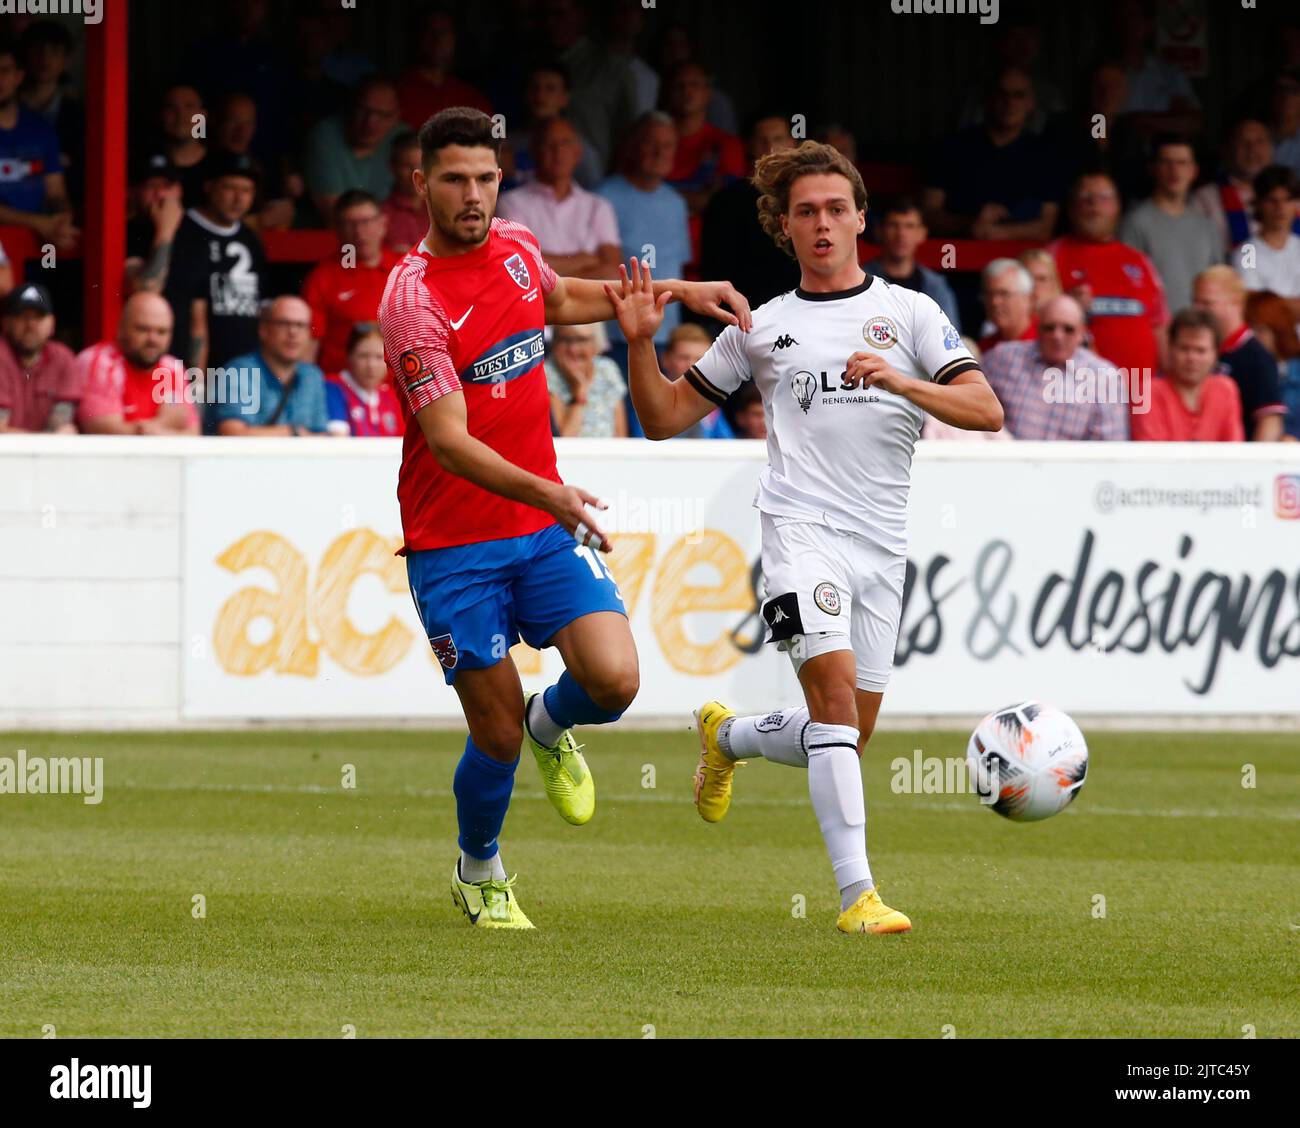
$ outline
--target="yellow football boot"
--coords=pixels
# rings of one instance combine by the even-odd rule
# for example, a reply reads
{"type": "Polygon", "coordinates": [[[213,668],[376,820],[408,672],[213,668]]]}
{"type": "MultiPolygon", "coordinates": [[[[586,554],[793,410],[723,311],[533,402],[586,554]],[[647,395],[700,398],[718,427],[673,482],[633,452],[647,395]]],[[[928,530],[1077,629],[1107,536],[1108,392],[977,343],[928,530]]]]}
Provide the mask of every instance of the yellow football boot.
{"type": "Polygon", "coordinates": [[[490,880],[474,883],[463,881],[460,875],[458,862],[453,867],[451,887],[453,903],[463,912],[472,925],[479,928],[531,929],[535,927],[519,906],[513,891],[516,879],[502,880],[490,880]]]}
{"type": "MultiPolygon", "coordinates": [[[[525,736],[537,762],[548,799],[559,814],[572,825],[583,825],[593,817],[595,806],[595,789],[592,775],[571,730],[564,730],[556,747],[546,748],[533,738],[525,723],[525,736]]],[[[525,697],[525,717],[530,702],[537,693],[527,693],[525,697]]]]}
{"type": "Polygon", "coordinates": [[[843,933],[873,933],[882,934],[908,932],[912,926],[908,916],[887,906],[882,902],[877,889],[873,888],[862,894],[853,905],[839,915],[836,928],[843,933]]]}
{"type": "Polygon", "coordinates": [[[694,778],[694,801],[700,815],[706,822],[717,823],[725,817],[730,806],[734,771],[739,761],[732,760],[718,746],[717,737],[720,726],[725,720],[735,717],[735,712],[716,701],[710,701],[695,711],[694,716],[700,740],[700,758],[694,778]]]}

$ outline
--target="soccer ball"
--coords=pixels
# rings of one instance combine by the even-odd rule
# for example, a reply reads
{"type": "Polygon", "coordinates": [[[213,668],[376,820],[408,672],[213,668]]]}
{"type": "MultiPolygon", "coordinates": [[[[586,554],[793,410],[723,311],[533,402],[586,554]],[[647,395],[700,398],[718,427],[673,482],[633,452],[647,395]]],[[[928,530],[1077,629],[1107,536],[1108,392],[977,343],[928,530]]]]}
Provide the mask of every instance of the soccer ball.
{"type": "Polygon", "coordinates": [[[1065,712],[1046,704],[1032,701],[995,711],[982,720],[972,735],[967,749],[967,764],[981,801],[1008,819],[1025,822],[1043,820],[1061,811],[1075,799],[1086,781],[1088,754],[1086,742],[1076,723],[1065,712]]]}

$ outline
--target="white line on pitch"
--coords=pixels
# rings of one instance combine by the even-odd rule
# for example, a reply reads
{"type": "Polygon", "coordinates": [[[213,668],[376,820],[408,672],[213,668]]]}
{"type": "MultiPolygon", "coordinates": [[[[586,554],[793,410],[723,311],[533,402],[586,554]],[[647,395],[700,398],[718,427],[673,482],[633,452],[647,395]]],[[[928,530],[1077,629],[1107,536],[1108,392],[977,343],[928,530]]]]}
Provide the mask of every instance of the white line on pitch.
{"type": "MultiPolygon", "coordinates": [[[[1073,817],[1100,816],[1121,816],[1151,818],[1233,818],[1300,821],[1300,811],[1187,809],[1174,808],[1162,810],[1119,808],[1088,805],[1073,806],[1064,813],[1073,817]]],[[[112,783],[113,789],[178,792],[191,791],[222,793],[331,795],[348,794],[342,787],[309,784],[293,785],[270,784],[208,783],[191,784],[175,783],[141,784],[128,781],[112,783]]],[[[885,804],[890,811],[923,810],[974,813],[981,809],[977,800],[940,802],[900,797],[885,804]]],[[[357,790],[356,794],[372,798],[451,799],[454,794],[448,789],[431,789],[408,787],[396,790],[368,791],[357,790]]],[[[684,797],[647,793],[613,794],[599,793],[599,799],[612,803],[658,803],[686,806],[684,797]]],[[[760,797],[744,797],[745,805],[779,807],[808,806],[808,799],[801,797],[760,797]]],[[[546,800],[545,792],[516,788],[512,797],[527,800],[546,800]]],[[[869,806],[872,798],[868,792],[869,806]]]]}

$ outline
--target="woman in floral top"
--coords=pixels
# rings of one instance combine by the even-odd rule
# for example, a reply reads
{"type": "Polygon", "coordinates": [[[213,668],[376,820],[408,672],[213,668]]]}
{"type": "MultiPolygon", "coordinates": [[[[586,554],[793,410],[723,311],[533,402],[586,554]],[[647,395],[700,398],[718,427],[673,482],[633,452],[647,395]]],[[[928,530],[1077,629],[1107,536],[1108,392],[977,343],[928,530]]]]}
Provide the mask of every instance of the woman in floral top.
{"type": "Polygon", "coordinates": [[[551,357],[545,363],[555,432],[558,436],[598,438],[627,437],[628,429],[625,407],[626,382],[617,364],[602,353],[609,347],[603,326],[596,324],[581,326],[556,326],[551,343],[551,357]]]}

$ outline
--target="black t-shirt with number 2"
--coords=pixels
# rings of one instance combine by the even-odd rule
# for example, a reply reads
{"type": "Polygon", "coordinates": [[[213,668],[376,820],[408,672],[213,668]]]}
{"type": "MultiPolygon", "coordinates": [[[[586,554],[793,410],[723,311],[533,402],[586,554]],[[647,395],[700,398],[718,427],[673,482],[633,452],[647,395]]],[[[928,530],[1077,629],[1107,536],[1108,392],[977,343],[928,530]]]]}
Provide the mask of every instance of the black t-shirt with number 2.
{"type": "Polygon", "coordinates": [[[191,208],[177,231],[165,295],[176,316],[171,352],[189,362],[191,342],[191,303],[203,297],[208,305],[208,367],[220,367],[234,357],[254,350],[258,344],[258,316],[265,289],[266,256],[258,235],[241,222],[225,228],[191,208]]]}

